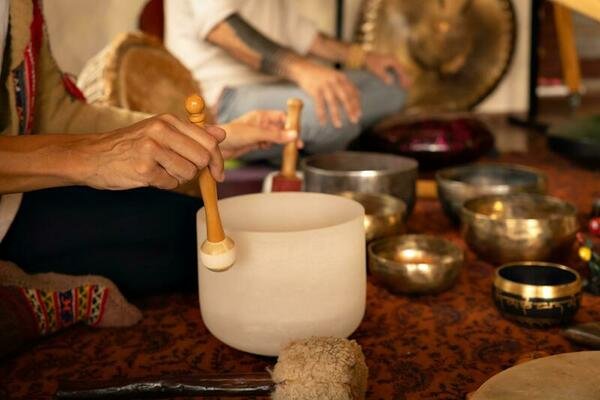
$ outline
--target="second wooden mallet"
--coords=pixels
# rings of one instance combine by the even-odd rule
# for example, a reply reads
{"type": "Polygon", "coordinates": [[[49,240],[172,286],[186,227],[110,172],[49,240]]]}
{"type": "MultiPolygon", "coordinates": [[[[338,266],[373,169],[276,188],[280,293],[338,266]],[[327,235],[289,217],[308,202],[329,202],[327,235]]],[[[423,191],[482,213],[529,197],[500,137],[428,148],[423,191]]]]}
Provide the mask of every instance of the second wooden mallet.
{"type": "MultiPolygon", "coordinates": [[[[207,166],[200,171],[199,181],[202,198],[204,203],[204,207],[206,219],[207,239],[201,246],[199,254],[201,262],[209,269],[215,271],[223,271],[229,268],[234,264],[236,256],[235,249],[235,244],[232,239],[225,235],[219,212],[218,204],[216,183],[207,166]]],[[[202,128],[205,122],[205,104],[202,98],[197,95],[192,95],[186,99],[185,106],[189,116],[189,121],[202,128]]]]}
{"type": "MultiPolygon", "coordinates": [[[[281,171],[273,177],[272,188],[272,192],[293,191],[301,191],[302,187],[302,181],[297,177],[296,170],[298,158],[297,139],[286,144],[283,149],[281,171]]],[[[296,130],[299,139],[300,131],[300,120],[303,103],[300,99],[294,98],[290,98],[287,102],[287,115],[285,127],[286,130],[296,130]]]]}

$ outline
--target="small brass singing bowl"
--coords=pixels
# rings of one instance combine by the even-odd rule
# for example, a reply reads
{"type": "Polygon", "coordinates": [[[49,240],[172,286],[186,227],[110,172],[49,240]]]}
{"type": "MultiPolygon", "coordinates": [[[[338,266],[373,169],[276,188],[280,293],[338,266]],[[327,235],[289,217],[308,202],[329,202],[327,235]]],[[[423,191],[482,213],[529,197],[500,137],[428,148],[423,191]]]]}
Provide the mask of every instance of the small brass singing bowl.
{"type": "Polygon", "coordinates": [[[484,196],[469,200],[462,207],[462,234],[467,244],[480,258],[498,265],[515,261],[548,261],[570,248],[578,229],[577,210],[573,205],[557,198],[534,194],[523,193],[519,194],[484,196]]]}
{"type": "Polygon", "coordinates": [[[365,214],[364,223],[366,238],[366,242],[384,237],[398,234],[402,232],[404,228],[404,222],[407,208],[404,202],[400,199],[390,195],[381,193],[365,193],[345,191],[337,194],[343,197],[357,201],[365,208],[365,214]]]}
{"type": "Polygon", "coordinates": [[[496,270],[493,288],[493,299],[498,309],[505,317],[527,326],[540,327],[566,323],[570,321],[579,309],[582,290],[582,282],[578,273],[571,268],[558,264],[542,262],[516,262],[503,265],[496,270]]]}
{"type": "Polygon", "coordinates": [[[368,247],[369,269],[375,279],[392,293],[415,294],[427,294],[438,293],[448,289],[454,284],[458,276],[464,260],[463,251],[457,246],[447,240],[428,235],[401,235],[382,239],[372,242],[368,247]]]}

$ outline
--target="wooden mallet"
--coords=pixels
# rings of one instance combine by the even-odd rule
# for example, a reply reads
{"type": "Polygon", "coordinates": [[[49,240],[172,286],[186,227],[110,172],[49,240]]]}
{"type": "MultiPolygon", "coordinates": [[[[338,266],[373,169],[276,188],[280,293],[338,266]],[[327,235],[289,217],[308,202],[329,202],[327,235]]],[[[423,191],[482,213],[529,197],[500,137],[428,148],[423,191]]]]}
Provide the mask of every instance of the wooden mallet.
{"type": "MultiPolygon", "coordinates": [[[[282,158],[282,165],[279,173],[273,177],[272,184],[272,191],[276,192],[287,191],[300,191],[302,188],[302,181],[297,177],[296,172],[297,163],[298,159],[297,140],[295,140],[286,144],[283,149],[282,158]]],[[[303,103],[300,99],[292,98],[287,101],[287,116],[285,126],[285,130],[296,130],[299,139],[300,133],[300,119],[303,103]]]]}
{"type": "MultiPolygon", "coordinates": [[[[235,261],[236,256],[235,251],[235,244],[232,239],[226,236],[223,229],[218,207],[217,190],[216,183],[207,166],[200,171],[199,180],[200,188],[204,206],[206,220],[207,240],[202,243],[200,250],[200,257],[202,264],[212,271],[223,271],[232,266],[235,261]]],[[[193,123],[199,127],[203,127],[205,122],[205,104],[202,98],[197,95],[191,95],[186,100],[185,107],[188,113],[189,121],[193,123]]]]}

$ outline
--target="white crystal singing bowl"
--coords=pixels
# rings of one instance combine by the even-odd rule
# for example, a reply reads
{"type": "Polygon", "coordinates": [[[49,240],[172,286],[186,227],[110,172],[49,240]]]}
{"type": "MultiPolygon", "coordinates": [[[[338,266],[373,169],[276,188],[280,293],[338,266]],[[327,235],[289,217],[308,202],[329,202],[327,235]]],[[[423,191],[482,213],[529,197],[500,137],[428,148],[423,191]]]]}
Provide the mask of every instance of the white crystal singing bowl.
{"type": "MultiPolygon", "coordinates": [[[[363,225],[364,209],[358,202],[341,197],[317,193],[290,192],[286,193],[264,193],[233,197],[218,201],[225,233],[235,241],[237,255],[236,262],[228,271],[214,272],[199,264],[199,289],[200,305],[203,321],[212,334],[225,343],[239,350],[262,355],[275,356],[283,346],[291,340],[313,336],[328,336],[347,337],[358,327],[364,315],[366,296],[365,234],[363,225]]],[[[197,215],[198,249],[206,237],[204,210],[200,210],[197,215]]]]}

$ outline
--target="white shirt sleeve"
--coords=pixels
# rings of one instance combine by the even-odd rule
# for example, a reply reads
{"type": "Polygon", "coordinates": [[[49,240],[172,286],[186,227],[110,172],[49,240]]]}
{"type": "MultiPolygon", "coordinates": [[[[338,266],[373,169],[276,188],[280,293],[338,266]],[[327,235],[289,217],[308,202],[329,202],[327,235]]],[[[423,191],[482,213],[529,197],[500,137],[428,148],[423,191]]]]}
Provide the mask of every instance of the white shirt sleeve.
{"type": "Polygon", "coordinates": [[[214,27],[231,15],[239,11],[242,5],[242,0],[188,0],[199,37],[204,40],[214,27]]]}
{"type": "Polygon", "coordinates": [[[295,0],[278,0],[283,2],[283,14],[286,20],[285,22],[287,42],[293,50],[302,55],[306,55],[309,51],[312,44],[318,33],[318,29],[313,21],[300,14],[297,10],[297,6],[295,6],[295,0]]]}

